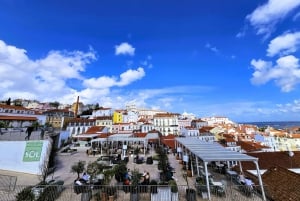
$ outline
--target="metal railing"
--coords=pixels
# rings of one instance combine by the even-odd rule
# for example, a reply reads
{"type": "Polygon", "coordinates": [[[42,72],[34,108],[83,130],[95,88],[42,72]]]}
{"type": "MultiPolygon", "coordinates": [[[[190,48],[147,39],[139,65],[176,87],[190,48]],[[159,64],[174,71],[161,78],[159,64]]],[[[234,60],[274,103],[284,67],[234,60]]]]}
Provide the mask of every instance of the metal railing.
{"type": "MultiPolygon", "coordinates": [[[[45,190],[47,201],[93,201],[146,201],[181,201],[185,200],[190,201],[208,200],[208,195],[206,186],[191,187],[185,186],[177,186],[177,192],[172,192],[174,189],[169,186],[153,186],[149,185],[145,186],[139,186],[135,189],[128,186],[121,185],[117,186],[81,186],[77,189],[72,186],[61,185],[53,186],[48,185],[48,189],[38,192],[33,187],[31,191],[35,196],[35,201],[45,190]]],[[[210,186],[211,201],[259,201],[263,200],[259,192],[255,187],[250,191],[242,186],[232,185],[224,186],[224,189],[219,189],[214,186],[210,186]]],[[[21,193],[27,186],[17,186],[13,188],[0,189],[0,201],[17,201],[17,195],[21,193]]]]}
{"type": "Polygon", "coordinates": [[[0,191],[13,191],[15,188],[16,183],[17,179],[17,177],[16,176],[4,175],[0,174],[0,191]]]}

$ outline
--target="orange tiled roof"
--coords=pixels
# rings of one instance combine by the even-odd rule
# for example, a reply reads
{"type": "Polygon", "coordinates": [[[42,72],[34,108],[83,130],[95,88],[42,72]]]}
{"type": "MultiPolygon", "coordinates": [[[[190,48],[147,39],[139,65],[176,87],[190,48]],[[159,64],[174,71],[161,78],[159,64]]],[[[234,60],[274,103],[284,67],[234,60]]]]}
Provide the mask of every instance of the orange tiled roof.
{"type": "Polygon", "coordinates": [[[105,127],[106,126],[93,126],[89,128],[84,134],[96,134],[98,132],[102,132],[105,127]]]}
{"type": "Polygon", "coordinates": [[[205,132],[209,132],[210,130],[214,128],[215,127],[208,126],[204,126],[200,128],[199,131],[201,133],[205,132]]]}
{"type": "Polygon", "coordinates": [[[177,137],[173,135],[170,135],[166,136],[162,136],[160,140],[161,140],[161,143],[169,147],[170,148],[174,149],[175,147],[175,137],[177,137]]]}
{"type": "Polygon", "coordinates": [[[95,118],[97,119],[95,120],[112,120],[112,116],[99,116],[95,118]]]}
{"type": "Polygon", "coordinates": [[[259,143],[254,142],[250,141],[239,141],[237,144],[242,147],[240,148],[244,150],[247,152],[261,151],[264,148],[269,148],[266,146],[262,145],[259,143]]]}
{"type": "Polygon", "coordinates": [[[0,120],[12,120],[27,121],[36,121],[37,119],[36,117],[22,116],[0,116],[0,120]]]}
{"type": "Polygon", "coordinates": [[[265,190],[266,194],[271,200],[282,201],[299,201],[300,199],[300,193],[299,189],[300,183],[300,175],[280,166],[270,167],[262,176],[262,179],[265,186],[265,190]]]}
{"type": "Polygon", "coordinates": [[[140,133],[136,133],[132,134],[135,136],[133,137],[144,138],[147,134],[148,133],[143,133],[139,132],[140,133]]]}
{"type": "MultiPolygon", "coordinates": [[[[248,153],[246,154],[255,157],[259,159],[258,162],[260,169],[268,169],[273,166],[279,166],[287,168],[300,168],[300,152],[298,151],[294,151],[294,156],[292,157],[289,156],[288,152],[264,152],[248,153]]],[[[241,162],[242,164],[243,169],[248,170],[252,170],[256,169],[255,165],[253,162],[249,162],[245,161],[246,162],[241,162]]]]}
{"type": "Polygon", "coordinates": [[[28,109],[22,106],[18,106],[8,105],[4,105],[0,104],[0,108],[8,109],[23,110],[31,110],[29,109],[28,109]]]}

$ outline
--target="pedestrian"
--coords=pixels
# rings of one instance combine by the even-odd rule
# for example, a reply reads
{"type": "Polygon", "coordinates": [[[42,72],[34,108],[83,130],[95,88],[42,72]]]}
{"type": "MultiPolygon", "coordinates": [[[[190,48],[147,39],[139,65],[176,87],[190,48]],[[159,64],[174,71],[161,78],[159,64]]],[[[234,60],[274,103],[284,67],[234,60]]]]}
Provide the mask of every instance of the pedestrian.
{"type": "Polygon", "coordinates": [[[40,136],[41,141],[42,140],[44,139],[45,130],[42,126],[40,136]]]}
{"type": "Polygon", "coordinates": [[[30,140],[31,133],[32,133],[34,128],[31,126],[27,127],[25,134],[26,133],[27,133],[27,137],[26,135],[25,140],[30,140]]]}

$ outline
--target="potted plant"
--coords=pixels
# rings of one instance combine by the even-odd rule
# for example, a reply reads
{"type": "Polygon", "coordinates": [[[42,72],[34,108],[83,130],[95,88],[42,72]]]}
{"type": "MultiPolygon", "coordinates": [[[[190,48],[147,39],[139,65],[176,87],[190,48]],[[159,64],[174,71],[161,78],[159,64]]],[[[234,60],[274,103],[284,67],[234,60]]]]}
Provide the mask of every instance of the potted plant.
{"type": "Polygon", "coordinates": [[[35,197],[31,190],[32,186],[29,186],[25,188],[20,192],[18,193],[16,197],[16,201],[34,201],[35,199],[35,197]]]}
{"type": "Polygon", "coordinates": [[[178,188],[177,184],[175,180],[170,180],[168,183],[168,184],[171,188],[171,201],[178,201],[178,188]]]}
{"type": "Polygon", "coordinates": [[[152,179],[149,184],[150,186],[150,193],[153,194],[157,194],[158,190],[157,189],[158,182],[156,180],[152,179]]]}
{"type": "Polygon", "coordinates": [[[135,168],[132,172],[131,170],[131,177],[130,194],[130,201],[138,201],[139,199],[139,183],[142,175],[140,172],[139,174],[139,170],[135,168]]]}
{"type": "Polygon", "coordinates": [[[122,162],[122,163],[115,165],[113,169],[114,169],[115,174],[115,178],[117,181],[117,182],[121,183],[119,182],[123,182],[125,173],[127,172],[127,168],[125,162],[122,162]]]}
{"type": "Polygon", "coordinates": [[[196,201],[196,191],[194,189],[190,188],[189,187],[187,175],[187,173],[184,173],[183,176],[186,181],[188,189],[187,187],[186,192],[186,200],[189,201],[196,201]]]}
{"type": "Polygon", "coordinates": [[[85,161],[79,161],[75,163],[71,166],[71,172],[73,173],[77,173],[77,179],[81,178],[80,177],[80,173],[83,173],[85,169],[85,163],[86,165],[85,161]]]}

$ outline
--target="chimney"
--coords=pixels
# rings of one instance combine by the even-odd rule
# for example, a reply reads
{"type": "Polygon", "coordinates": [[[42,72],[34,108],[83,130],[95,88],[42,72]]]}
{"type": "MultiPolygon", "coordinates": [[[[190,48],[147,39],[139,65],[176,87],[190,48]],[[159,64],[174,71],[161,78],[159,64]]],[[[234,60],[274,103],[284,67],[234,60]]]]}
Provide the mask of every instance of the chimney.
{"type": "Polygon", "coordinates": [[[77,118],[78,111],[79,101],[79,97],[78,95],[77,100],[75,107],[74,117],[77,118]]]}

